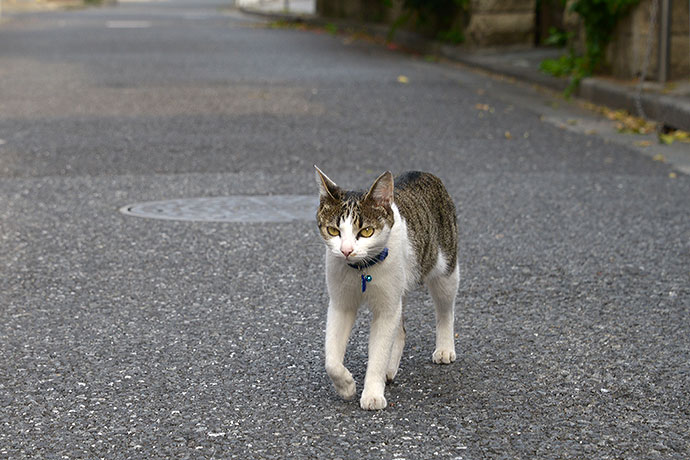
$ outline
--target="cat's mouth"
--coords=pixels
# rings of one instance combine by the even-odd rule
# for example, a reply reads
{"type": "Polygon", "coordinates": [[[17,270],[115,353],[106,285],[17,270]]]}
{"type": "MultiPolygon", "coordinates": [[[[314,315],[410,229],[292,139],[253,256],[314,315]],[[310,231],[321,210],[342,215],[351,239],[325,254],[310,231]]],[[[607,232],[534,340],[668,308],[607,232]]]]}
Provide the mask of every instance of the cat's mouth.
{"type": "Polygon", "coordinates": [[[345,256],[342,252],[338,251],[336,255],[345,262],[349,264],[357,264],[366,261],[370,260],[376,256],[377,252],[375,252],[372,254],[368,252],[362,253],[352,253],[347,256],[345,256]]]}
{"type": "Polygon", "coordinates": [[[338,250],[332,250],[332,253],[338,258],[348,263],[354,263],[359,262],[367,258],[367,254],[357,253],[353,252],[346,256],[342,251],[338,250]]]}

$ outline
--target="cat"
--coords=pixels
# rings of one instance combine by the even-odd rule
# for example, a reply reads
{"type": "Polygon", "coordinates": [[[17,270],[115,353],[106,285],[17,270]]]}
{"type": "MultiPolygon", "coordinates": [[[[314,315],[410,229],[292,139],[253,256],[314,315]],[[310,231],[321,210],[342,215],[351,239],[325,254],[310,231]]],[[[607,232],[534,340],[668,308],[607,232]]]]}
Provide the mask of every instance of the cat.
{"type": "Polygon", "coordinates": [[[403,301],[406,292],[421,282],[427,285],[435,305],[436,327],[436,348],[431,357],[434,363],[448,364],[456,360],[454,344],[454,306],[459,283],[457,222],[454,203],[440,179],[427,172],[408,172],[394,179],[390,171],[381,174],[366,192],[349,191],[340,187],[315,166],[320,199],[317,214],[317,225],[326,245],[326,279],[329,296],[325,345],[325,368],[338,394],[348,401],[356,395],[356,384],[350,372],[343,364],[346,347],[359,307],[366,302],[372,313],[368,351],[368,362],[360,404],[364,410],[378,410],[387,407],[384,391],[386,383],[393,381],[399,366],[406,334],[403,322],[403,301]]]}

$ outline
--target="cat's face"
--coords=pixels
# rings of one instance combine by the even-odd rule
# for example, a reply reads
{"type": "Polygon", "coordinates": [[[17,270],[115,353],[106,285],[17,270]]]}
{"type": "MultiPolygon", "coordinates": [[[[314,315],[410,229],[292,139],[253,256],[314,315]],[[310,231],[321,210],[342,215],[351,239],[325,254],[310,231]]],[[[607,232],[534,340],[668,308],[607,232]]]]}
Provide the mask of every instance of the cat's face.
{"type": "Polygon", "coordinates": [[[320,232],[330,251],[333,255],[344,260],[348,263],[356,263],[368,258],[372,258],[379,254],[386,246],[393,221],[393,213],[391,207],[393,196],[393,180],[391,172],[386,172],[377,179],[367,193],[342,190],[316,167],[320,196],[320,203],[317,213],[317,222],[320,232]]]}

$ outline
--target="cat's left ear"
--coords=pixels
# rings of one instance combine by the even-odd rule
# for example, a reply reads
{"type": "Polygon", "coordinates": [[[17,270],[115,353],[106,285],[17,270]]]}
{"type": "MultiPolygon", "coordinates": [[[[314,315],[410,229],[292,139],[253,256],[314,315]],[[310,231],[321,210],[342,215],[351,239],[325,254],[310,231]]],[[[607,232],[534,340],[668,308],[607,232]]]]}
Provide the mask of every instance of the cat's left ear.
{"type": "Polygon", "coordinates": [[[387,171],[377,178],[368,192],[366,198],[373,199],[377,206],[381,206],[389,209],[393,201],[394,185],[393,174],[389,171],[387,171]]]}
{"type": "Polygon", "coordinates": [[[329,197],[335,200],[338,193],[338,186],[315,165],[314,166],[316,173],[316,180],[318,187],[319,185],[320,196],[325,197],[329,197]]]}

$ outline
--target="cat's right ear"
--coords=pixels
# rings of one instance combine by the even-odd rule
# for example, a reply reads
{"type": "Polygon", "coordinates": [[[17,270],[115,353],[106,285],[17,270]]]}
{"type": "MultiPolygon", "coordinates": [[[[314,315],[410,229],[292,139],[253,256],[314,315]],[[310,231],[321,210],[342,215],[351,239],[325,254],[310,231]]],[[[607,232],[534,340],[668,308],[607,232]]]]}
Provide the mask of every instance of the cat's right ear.
{"type": "Polygon", "coordinates": [[[373,199],[377,206],[381,206],[389,209],[393,201],[394,187],[394,180],[391,171],[387,171],[377,178],[365,197],[373,199]]]}
{"type": "Polygon", "coordinates": [[[338,193],[338,186],[329,178],[315,165],[314,166],[316,173],[316,180],[319,187],[320,195],[322,197],[329,197],[332,199],[336,200],[336,196],[338,193]]]}

